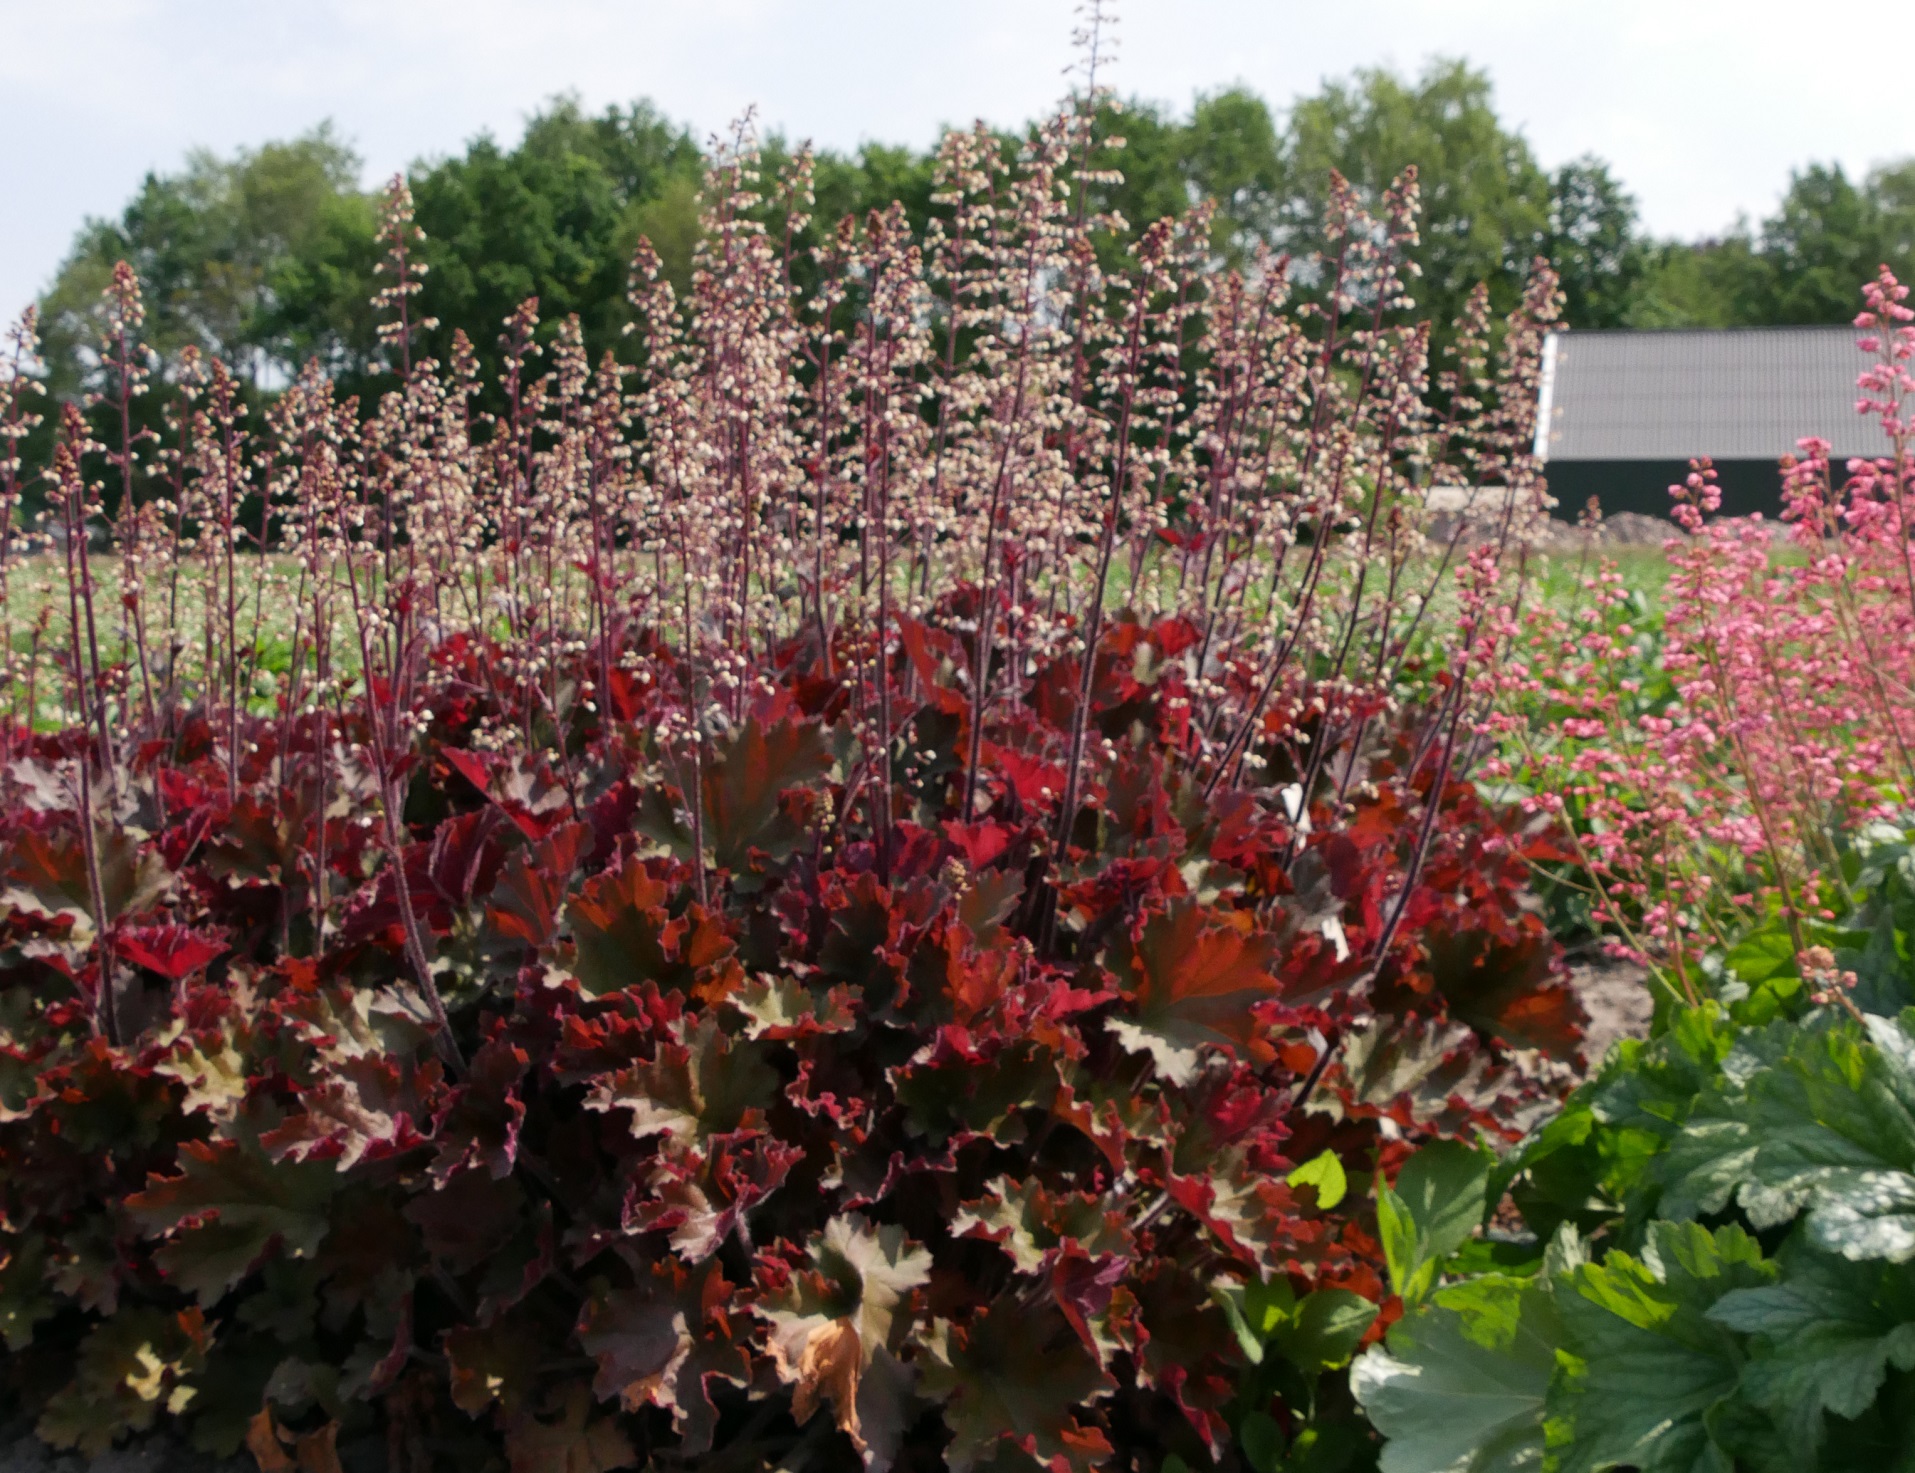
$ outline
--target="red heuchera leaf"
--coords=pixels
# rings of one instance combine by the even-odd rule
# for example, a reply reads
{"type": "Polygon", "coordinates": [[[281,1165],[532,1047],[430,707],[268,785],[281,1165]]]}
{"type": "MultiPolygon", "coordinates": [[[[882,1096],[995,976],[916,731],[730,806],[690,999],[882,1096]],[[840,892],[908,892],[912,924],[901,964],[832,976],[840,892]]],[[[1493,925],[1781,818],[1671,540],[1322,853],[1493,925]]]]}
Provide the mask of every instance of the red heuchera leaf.
{"type": "Polygon", "coordinates": [[[638,861],[627,861],[619,870],[589,880],[567,906],[566,915],[577,945],[572,969],[590,992],[607,994],[645,980],[711,1000],[726,996],[742,976],[733,956],[736,946],[721,923],[700,906],[686,902],[682,888],[668,885],[638,861]],[[677,898],[681,907],[675,914],[668,903],[677,898]]]}
{"type": "Polygon", "coordinates": [[[478,753],[447,747],[440,750],[440,757],[482,794],[489,796],[490,771],[485,759],[478,753]]]}
{"type": "Polygon", "coordinates": [[[793,980],[772,978],[747,983],[725,1001],[745,1018],[745,1037],[777,1042],[851,1030],[856,1024],[853,990],[841,986],[823,990],[805,987],[793,980]]]}
{"type": "Polygon", "coordinates": [[[566,824],[507,859],[489,899],[486,918],[494,930],[535,950],[549,946],[558,934],[561,910],[591,831],[582,824],[566,824]]]}
{"type": "Polygon", "coordinates": [[[633,1202],[625,1220],[632,1232],[667,1232],[672,1249],[690,1263],[701,1262],[716,1252],[750,1212],[781,1186],[795,1164],[802,1160],[802,1152],[756,1133],[739,1132],[710,1139],[704,1149],[662,1159],[647,1181],[649,1197],[633,1202]]]}
{"type": "Polygon", "coordinates": [[[1209,908],[1192,899],[1178,899],[1146,922],[1139,937],[1120,936],[1110,947],[1107,960],[1118,985],[1136,1004],[1132,1016],[1113,1018],[1108,1026],[1128,1047],[1149,1053],[1165,1077],[1180,1084],[1195,1077],[1203,1047],[1230,1047],[1260,1061],[1272,1056],[1256,1007],[1277,997],[1281,987],[1270,971],[1277,952],[1273,939],[1259,932],[1250,913],[1209,908]]]}
{"type": "Polygon", "coordinates": [[[73,1380],[50,1396],[34,1428],[40,1438],[56,1447],[77,1449],[90,1462],[104,1457],[121,1435],[151,1430],[163,1409],[190,1398],[212,1341],[204,1314],[195,1306],[173,1314],[151,1306],[137,1306],[92,1326],[79,1346],[73,1380]]]}
{"type": "Polygon", "coordinates": [[[404,1059],[363,1052],[331,1062],[322,1075],[299,1091],[301,1111],[260,1136],[261,1145],[278,1161],[327,1160],[345,1172],[363,1160],[377,1160],[406,1153],[424,1143],[425,1138],[415,1124],[431,1109],[428,1101],[440,1078],[437,1063],[428,1063],[423,1072],[404,1059]]]}
{"type": "Polygon", "coordinates": [[[1049,1277],[1052,1298],[1100,1369],[1108,1370],[1112,1356],[1135,1345],[1135,1298],[1124,1282],[1135,1270],[1135,1262],[1116,1256],[1095,1260],[1068,1241],[1050,1258],[1049,1277]]]}
{"type": "Polygon", "coordinates": [[[271,1160],[255,1143],[242,1138],[208,1142],[187,1141],[180,1147],[181,1176],[150,1178],[145,1190],[126,1199],[126,1211],[144,1228],[169,1240],[156,1256],[170,1279],[205,1304],[215,1302],[277,1246],[292,1257],[310,1256],[328,1232],[327,1205],[339,1184],[329,1164],[271,1160]]]}
{"type": "Polygon", "coordinates": [[[954,664],[962,658],[959,641],[948,631],[933,628],[918,620],[900,616],[898,626],[901,643],[926,699],[942,713],[951,716],[962,716],[967,710],[967,704],[962,694],[941,677],[945,661],[954,664]]]}
{"type": "Polygon", "coordinates": [[[578,1326],[579,1342],[599,1363],[593,1390],[602,1399],[616,1399],[629,1410],[649,1405],[669,1411],[685,1451],[695,1454],[709,1449],[717,1414],[710,1397],[713,1383],[748,1384],[750,1363],[742,1347],[733,1342],[730,1318],[735,1290],[714,1260],[691,1270],[669,1259],[641,1273],[633,1287],[601,1293],[587,1303],[578,1326]]]}
{"type": "Polygon", "coordinates": [[[483,1168],[496,1178],[509,1177],[516,1160],[519,1135],[526,1111],[519,1087],[528,1067],[527,1052],[497,1037],[482,1047],[470,1062],[465,1080],[441,1107],[433,1123],[440,1147],[430,1169],[438,1184],[470,1166],[483,1168]]]}
{"type": "Polygon", "coordinates": [[[120,956],[177,983],[197,972],[230,949],[229,945],[218,937],[179,926],[166,926],[122,929],[114,940],[120,956]]]}
{"type": "Polygon", "coordinates": [[[1530,932],[1503,939],[1483,930],[1459,931],[1446,920],[1426,930],[1424,945],[1432,978],[1451,1015],[1471,1025],[1481,1033],[1519,1047],[1540,1049],[1552,1058],[1573,1059],[1587,1019],[1578,997],[1557,967],[1555,947],[1538,922],[1530,932]]]}
{"type": "Polygon", "coordinates": [[[556,1389],[547,1404],[548,1419],[523,1414],[507,1423],[506,1446],[511,1473],[605,1473],[637,1466],[637,1452],[615,1418],[594,1414],[592,1392],[582,1383],[556,1389]]]}
{"type": "MultiPolygon", "coordinates": [[[[611,601],[607,650],[556,644],[532,689],[519,653],[472,634],[427,650],[400,750],[373,772],[365,705],[240,715],[237,735],[183,715],[174,741],[142,741],[126,792],[168,796],[159,839],[121,829],[103,844],[117,889],[155,913],[122,929],[123,1044],[99,1015],[87,875],[57,790],[0,785],[10,903],[0,902],[0,1169],[8,1200],[0,1327],[52,1383],[99,1346],[117,1408],[153,1375],[123,1327],[161,1334],[152,1295],[185,1292],[209,1305],[205,1367],[161,1373],[200,1392],[183,1413],[202,1442],[238,1437],[270,1384],[263,1456],[299,1459],[274,1417],[383,1424],[395,1450],[534,1469],[787,1457],[796,1421],[805,1459],[882,1469],[1153,1466],[1171,1451],[1229,1462],[1227,1402],[1298,1418],[1313,1388],[1251,1377],[1208,1292],[1218,1275],[1342,1286],[1384,1303],[1369,1180],[1430,1134],[1514,1133],[1549,1098],[1508,1045],[1560,1046],[1574,1023],[1507,837],[1462,781],[1448,784],[1390,956],[1373,953],[1414,851],[1427,781],[1400,777],[1423,738],[1358,702],[1318,722],[1307,685],[1273,693],[1244,783],[1205,797],[1207,734],[1254,700],[1258,679],[1187,620],[1148,629],[1116,611],[1096,660],[1080,813],[1060,851],[1053,802],[1080,690],[1075,653],[1000,646],[982,719],[983,769],[966,803],[978,593],[936,597],[900,647],[833,618],[851,606],[824,589],[821,625],[786,639],[753,618],[751,688],[724,686],[611,601]],[[1301,811],[1260,781],[1349,714],[1374,724],[1347,800],[1301,811]],[[1345,1161],[1351,1190],[1333,1207],[1287,1175],[1326,1150],[1345,1161]],[[702,702],[703,774],[681,740],[693,691],[702,702]],[[637,725],[580,705],[588,682],[637,725]],[[440,991],[454,1047],[444,1047],[426,978],[440,991]],[[1323,1063],[1307,1112],[1296,1094],[1323,1063]]],[[[50,773],[80,748],[71,735],[20,738],[50,773]]],[[[1000,612],[1039,596],[1011,581],[993,592],[1000,612]]],[[[87,1425],[73,1397],[53,1426],[87,1425]]]]}
{"type": "Polygon", "coordinates": [[[1238,1392],[1238,1364],[1225,1314],[1205,1286],[1181,1265],[1160,1259],[1132,1280],[1142,1329],[1139,1367],[1146,1382],[1168,1393],[1216,1458],[1221,1458],[1230,1443],[1230,1429],[1222,1413],[1238,1392]]]}
{"type": "Polygon", "coordinates": [[[412,1196],[404,1211],[405,1218],[419,1228],[426,1251],[451,1274],[464,1274],[486,1262],[509,1242],[521,1226],[526,1202],[524,1190],[511,1178],[499,1180],[482,1171],[468,1170],[451,1177],[435,1189],[412,1196]]]}
{"type": "Polygon", "coordinates": [[[958,1473],[994,1463],[1007,1443],[1056,1473],[1092,1473],[1115,1451],[1101,1430],[1079,1420],[1079,1414],[1118,1386],[1056,1307],[1024,1305],[1000,1298],[967,1325],[939,1321],[929,1338],[922,1376],[923,1391],[944,1404],[944,1420],[955,1436],[947,1454],[947,1467],[958,1473]]]}
{"type": "Polygon", "coordinates": [[[1325,1077],[1333,1099],[1353,1118],[1387,1118],[1403,1130],[1467,1137],[1473,1131],[1490,1131],[1512,1141],[1522,1134],[1525,1095],[1540,1102],[1546,1095],[1492,1055],[1467,1025],[1411,1016],[1380,1018],[1353,1032],[1325,1077]]]}
{"type": "Polygon", "coordinates": [[[818,725],[785,720],[768,725],[755,716],[749,719],[707,768],[704,780],[704,838],[718,866],[742,877],[753,868],[751,856],[754,850],[778,861],[788,857],[804,833],[799,812],[787,808],[782,795],[809,783],[826,767],[829,757],[818,725]]]}
{"type": "Polygon", "coordinates": [[[1252,1166],[1242,1150],[1223,1152],[1205,1172],[1172,1176],[1166,1184],[1167,1195],[1207,1229],[1226,1254],[1247,1265],[1267,1261],[1298,1215],[1298,1205],[1292,1192],[1282,1181],[1252,1166]]]}
{"type": "MultiPolygon", "coordinates": [[[[1448,808],[1404,932],[1357,1015],[1347,985],[1376,962],[1363,948],[1402,865],[1404,809],[1379,800],[1351,830],[1297,838],[1267,795],[1245,790],[1199,805],[1174,756],[1148,744],[1098,773],[1065,870],[1014,792],[968,823],[917,791],[920,818],[871,843],[862,799],[815,770],[796,787],[738,788],[760,827],[735,875],[671,859],[634,840],[636,765],[589,812],[535,840],[455,789],[449,816],[406,847],[405,871],[468,1063],[441,1063],[404,954],[391,867],[340,832],[332,929],[310,959],[259,964],[283,931],[300,944],[310,890],[208,882],[194,858],[170,902],[182,934],[232,946],[231,982],[207,986],[197,957],[170,999],[186,1029],[134,1052],[88,1036],[85,998],[15,1034],[0,1063],[0,1103],[39,1131],[32,1152],[0,1156],[28,1203],[87,1179],[86,1152],[125,1150],[120,1119],[162,1142],[184,1100],[195,1129],[237,1130],[240,1144],[190,1145],[130,1206],[143,1235],[130,1243],[41,1223],[34,1273],[54,1298],[107,1314],[155,1270],[222,1309],[219,1325],[273,1326],[332,1357],[348,1390],[414,1437],[452,1410],[526,1466],[623,1458],[623,1426],[572,1388],[543,1403],[552,1367],[591,1354],[600,1398],[670,1415],[674,1455],[695,1457],[755,1399],[878,1470],[935,1455],[960,1468],[1031,1459],[1060,1471],[1224,1441],[1223,1405],[1242,1387],[1235,1343],[1198,1287],[1206,1274],[1281,1273],[1384,1298],[1362,1187],[1335,1211],[1283,1183],[1296,1161],[1330,1148],[1355,1164],[1434,1131],[1505,1133],[1545,1096],[1511,1068],[1498,1044],[1557,1026],[1547,947],[1513,898],[1515,879],[1448,808]],[[1303,1117],[1289,1100],[1335,1039],[1340,1050],[1303,1117]],[[413,1295],[445,1364],[430,1370],[411,1340],[413,1295]],[[838,828],[804,828],[828,801],[838,828]]],[[[1173,679],[1134,680],[1145,646],[1134,632],[1106,682],[1129,722],[1173,679]]],[[[1058,737],[1024,711],[992,734],[993,747],[1047,762],[1058,737]]],[[[64,937],[74,925],[28,908],[0,920],[9,941],[64,937]]],[[[757,716],[767,757],[800,723],[771,701],[757,716]]],[[[450,762],[419,764],[413,781],[465,783],[450,762]]],[[[939,730],[914,751],[948,752],[962,700],[939,730]]],[[[127,929],[160,956],[165,927],[127,929]]],[[[618,756],[588,747],[579,771],[618,756]]]]}
{"type": "Polygon", "coordinates": [[[1014,835],[1012,829],[993,821],[961,824],[954,820],[946,820],[941,829],[972,871],[983,871],[1005,854],[1014,835]]]}
{"type": "Polygon", "coordinates": [[[655,1061],[622,1069],[599,1082],[585,1101],[588,1109],[606,1112],[629,1112],[633,1138],[664,1135],[672,1142],[683,1144],[759,1125],[779,1081],[765,1061],[763,1045],[729,1037],[709,1018],[683,1031],[684,1042],[661,1042],[655,1061]]]}
{"type": "Polygon", "coordinates": [[[440,1342],[450,1373],[450,1395],[455,1405],[470,1416],[479,1416],[496,1402],[509,1417],[519,1417],[537,1386],[540,1336],[535,1325],[529,1321],[507,1314],[483,1326],[459,1326],[447,1331],[440,1342]]]}
{"type": "Polygon", "coordinates": [[[985,743],[984,755],[989,769],[1025,808],[1043,809],[1061,793],[1064,785],[1064,772],[1061,763],[994,743],[985,743]]]}
{"type": "Polygon", "coordinates": [[[490,756],[443,746],[438,754],[504,814],[531,842],[543,839],[565,821],[570,809],[570,796],[563,784],[555,781],[543,763],[530,764],[520,755],[490,756]]]}
{"type": "Polygon", "coordinates": [[[893,1352],[906,1336],[912,1294],[928,1282],[932,1257],[895,1226],[876,1228],[858,1215],[835,1218],[808,1246],[807,1264],[791,1276],[780,1293],[767,1296],[756,1311],[771,1325],[770,1347],[777,1373],[793,1387],[792,1415],[801,1425],[829,1401],[838,1425],[871,1468],[889,1467],[903,1430],[910,1376],[893,1352]]]}
{"type": "Polygon", "coordinates": [[[115,827],[102,833],[97,850],[105,917],[92,916],[92,898],[84,851],[77,834],[53,833],[30,828],[8,835],[7,878],[51,912],[67,911],[90,916],[97,926],[148,909],[166,892],[171,878],[159,854],[143,849],[135,836],[115,827]]]}
{"type": "MultiPolygon", "coordinates": [[[[503,857],[496,832],[502,823],[496,811],[489,809],[456,814],[437,825],[429,842],[408,845],[403,858],[411,902],[418,922],[435,936],[449,935],[460,921],[494,885],[503,857]]],[[[401,945],[401,916],[396,878],[389,864],[381,869],[370,891],[363,892],[348,921],[348,934],[355,938],[380,937],[396,949],[401,945]]]]}

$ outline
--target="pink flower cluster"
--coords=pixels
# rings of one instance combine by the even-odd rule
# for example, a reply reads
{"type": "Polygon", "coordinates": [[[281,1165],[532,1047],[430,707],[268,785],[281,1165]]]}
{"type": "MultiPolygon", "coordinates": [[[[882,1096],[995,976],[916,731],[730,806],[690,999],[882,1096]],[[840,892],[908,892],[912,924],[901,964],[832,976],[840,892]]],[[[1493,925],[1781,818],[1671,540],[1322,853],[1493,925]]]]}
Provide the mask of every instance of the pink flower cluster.
{"type": "Polygon", "coordinates": [[[1577,883],[1587,883],[1591,909],[1618,949],[1656,965],[1675,988],[1694,998],[1699,955],[1760,921],[1779,915],[1804,953],[1806,925],[1844,909],[1843,839],[1860,821],[1907,807],[1915,793],[1915,570],[1910,553],[1910,402],[1915,335],[1905,287],[1886,269],[1865,288],[1859,345],[1873,360],[1859,378],[1858,412],[1880,419],[1892,453],[1847,463],[1843,480],[1833,475],[1828,441],[1806,438],[1782,466],[1783,527],[1759,517],[1720,519],[1716,473],[1705,459],[1671,492],[1679,535],[1671,538],[1660,649],[1616,567],[1604,563],[1574,608],[1536,607],[1524,618],[1514,657],[1496,673],[1500,699],[1486,725],[1505,745],[1494,771],[1519,783],[1532,812],[1561,818],[1577,883]]]}

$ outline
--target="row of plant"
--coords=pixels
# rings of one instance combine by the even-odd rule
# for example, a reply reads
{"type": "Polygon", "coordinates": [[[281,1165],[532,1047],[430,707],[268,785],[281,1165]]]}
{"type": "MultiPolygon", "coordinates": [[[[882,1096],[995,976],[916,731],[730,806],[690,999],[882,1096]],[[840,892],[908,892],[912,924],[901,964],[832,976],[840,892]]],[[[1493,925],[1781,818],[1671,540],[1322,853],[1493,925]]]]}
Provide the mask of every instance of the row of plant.
{"type": "MultiPolygon", "coordinates": [[[[587,362],[575,322],[545,332],[530,301],[504,325],[502,379],[418,358],[416,228],[396,183],[383,222],[390,391],[377,405],[340,402],[314,366],[252,427],[227,367],[145,350],[138,281],[122,269],[102,303],[98,400],[61,408],[52,462],[0,461],[6,515],[44,493],[35,553],[6,565],[7,709],[0,793],[0,1395],[50,1443],[90,1454],[154,1429],[312,1473],[348,1464],[546,1468],[1361,1466],[1373,1444],[1341,1367],[1393,1317],[1390,1178],[1416,1142],[1520,1138],[1553,1102],[1580,1020],[1527,879],[1561,849],[1477,795],[1478,725],[1520,575],[1501,555],[1539,493],[1531,445],[1536,352],[1557,296],[1546,270],[1493,341],[1479,294],[1435,383],[1403,260],[1416,235],[1413,177],[1372,217],[1340,186],[1332,256],[1300,298],[1284,262],[1227,272],[1210,256],[1204,211],[1135,232],[1085,202],[1091,104],[1066,110],[1017,153],[986,132],[946,140],[933,225],[918,237],[895,210],[846,225],[801,273],[763,222],[803,216],[808,166],[762,182],[748,140],[717,161],[691,294],[679,302],[643,247],[632,272],[642,366],[587,362]],[[1433,492],[1490,506],[1473,546],[1429,541],[1422,508],[1433,492]]],[[[38,411],[28,323],[0,412],[15,447],[38,411]]]]}
{"type": "Polygon", "coordinates": [[[1828,441],[1807,438],[1781,468],[1781,520],[1715,518],[1714,470],[1703,460],[1673,493],[1677,534],[1668,542],[1669,578],[1654,610],[1610,567],[1598,572],[1572,607],[1533,605],[1509,634],[1512,658],[1498,665],[1497,755],[1483,770],[1502,795],[1557,820],[1575,859],[1559,874],[1566,921],[1608,936],[1664,978],[1668,998],[1696,1003],[1722,980],[1721,956],[1778,920],[1793,956],[1811,947],[1813,927],[1861,906],[1845,854],[1853,835],[1872,820],[1900,816],[1915,797],[1915,573],[1909,554],[1915,483],[1909,445],[1915,340],[1907,289],[1885,270],[1863,289],[1857,411],[1879,423],[1892,453],[1832,466],[1828,441]]]}
{"type": "Polygon", "coordinates": [[[1387,1441],[1384,1473],[1448,1469],[1796,1470],[1909,1467],[1915,1431],[1915,839],[1907,816],[1915,785],[1908,744],[1915,713],[1915,560],[1911,556],[1908,404],[1915,339],[1906,290],[1886,270],[1864,291],[1858,411],[1879,419],[1893,453],[1832,472],[1827,441],[1807,440],[1782,473],[1786,545],[1760,519],[1714,522],[1713,474],[1705,462],[1678,488],[1666,605],[1659,618],[1605,569],[1573,610],[1534,610],[1500,674],[1499,756],[1488,770],[1500,792],[1559,820],[1569,861],[1545,866],[1558,917],[1650,966],[1660,994],[1652,1040],[1624,1042],[1554,1118],[1494,1165],[1438,1156],[1416,1178],[1436,1182],[1424,1212],[1478,1229],[1440,1270],[1394,1278],[1409,1311],[1354,1367],[1354,1392],[1387,1441]]]}
{"type": "Polygon", "coordinates": [[[1412,1310],[1355,1365],[1355,1394],[1388,1441],[1384,1473],[1548,1467],[1572,1470],[1907,1468],[1915,1442],[1915,834],[1878,823],[1851,850],[1852,880],[1870,899],[1798,964],[1783,925],[1753,935],[1726,959],[1736,1001],[1682,1008],[1653,1042],[1626,1041],[1548,1125],[1492,1171],[1451,1172],[1432,1200],[1468,1226],[1508,1187],[1528,1233],[1477,1239],[1449,1263],[1441,1288],[1402,1287],[1412,1310]]]}

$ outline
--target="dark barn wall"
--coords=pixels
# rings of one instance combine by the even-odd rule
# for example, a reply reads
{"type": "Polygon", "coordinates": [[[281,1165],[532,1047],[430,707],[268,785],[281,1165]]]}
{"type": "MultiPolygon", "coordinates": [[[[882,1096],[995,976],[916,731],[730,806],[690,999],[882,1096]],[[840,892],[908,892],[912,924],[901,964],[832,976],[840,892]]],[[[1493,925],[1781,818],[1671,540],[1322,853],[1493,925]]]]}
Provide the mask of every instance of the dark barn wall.
{"type": "MultiPolygon", "coordinates": [[[[1575,521],[1592,495],[1598,498],[1604,515],[1632,512],[1661,517],[1667,515],[1673,502],[1667,488],[1682,483],[1689,473],[1688,461],[1660,460],[1550,461],[1544,469],[1550,493],[1556,500],[1555,517],[1575,521]]],[[[1782,508],[1780,464],[1774,460],[1715,461],[1722,493],[1721,515],[1734,516],[1760,512],[1768,517],[1778,517],[1782,508]]]]}

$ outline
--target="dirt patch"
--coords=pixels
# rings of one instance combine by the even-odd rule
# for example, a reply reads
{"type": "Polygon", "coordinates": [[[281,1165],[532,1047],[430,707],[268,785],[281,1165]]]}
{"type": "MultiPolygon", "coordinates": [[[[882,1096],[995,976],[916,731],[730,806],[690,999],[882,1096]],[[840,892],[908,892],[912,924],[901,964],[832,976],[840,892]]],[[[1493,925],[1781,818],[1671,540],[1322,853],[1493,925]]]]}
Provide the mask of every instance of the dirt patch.
{"type": "Polygon", "coordinates": [[[1634,964],[1606,959],[1600,959],[1572,965],[1570,979],[1589,1017],[1584,1047],[1592,1072],[1616,1041],[1624,1037],[1641,1038],[1648,1034],[1654,1003],[1645,970],[1634,964]]]}

